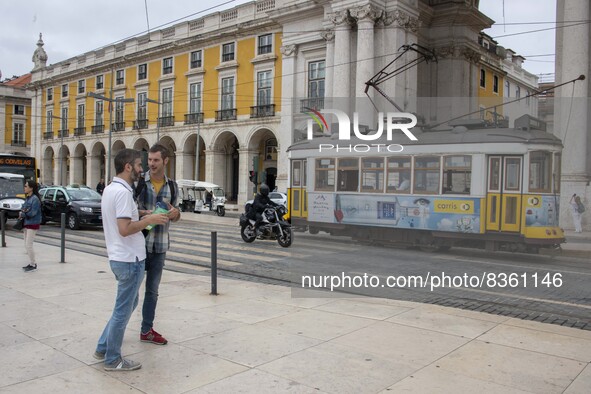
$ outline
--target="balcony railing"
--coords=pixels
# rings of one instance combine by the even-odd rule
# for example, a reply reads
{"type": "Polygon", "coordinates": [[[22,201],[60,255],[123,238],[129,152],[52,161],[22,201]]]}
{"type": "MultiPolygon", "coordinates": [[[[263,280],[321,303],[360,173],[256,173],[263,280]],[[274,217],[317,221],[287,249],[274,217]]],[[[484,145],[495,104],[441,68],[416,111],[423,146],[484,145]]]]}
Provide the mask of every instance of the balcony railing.
{"type": "Polygon", "coordinates": [[[231,109],[227,109],[216,111],[215,112],[215,121],[221,121],[236,120],[237,118],[237,110],[238,109],[235,108],[231,109]]]}
{"type": "Polygon", "coordinates": [[[186,114],[184,115],[185,119],[184,123],[187,124],[192,124],[203,123],[203,113],[189,113],[191,114],[186,114]]]}
{"type": "Polygon", "coordinates": [[[308,112],[310,108],[311,109],[318,110],[324,109],[324,98],[322,97],[320,98],[309,98],[300,100],[300,111],[301,113],[308,112]]]}
{"type": "Polygon", "coordinates": [[[74,129],[74,135],[77,136],[82,136],[86,134],[86,128],[84,127],[78,127],[74,129]]]}
{"type": "Polygon", "coordinates": [[[165,127],[174,126],[175,121],[174,120],[174,116],[168,116],[164,117],[159,117],[158,120],[158,125],[161,127],[165,127]]]}
{"type": "Polygon", "coordinates": [[[11,146],[20,147],[26,147],[26,141],[20,140],[11,140],[11,146]]]}
{"type": "Polygon", "coordinates": [[[147,129],[148,127],[148,119],[138,119],[134,121],[134,124],[133,128],[136,129],[147,129]]]}
{"type": "Polygon", "coordinates": [[[253,118],[270,117],[275,115],[275,104],[270,104],[266,105],[252,106],[250,108],[250,117],[253,118]]]}
{"type": "Polygon", "coordinates": [[[91,133],[94,134],[99,134],[104,133],[104,125],[93,125],[91,129],[91,133]]]}
{"type": "Polygon", "coordinates": [[[65,130],[59,130],[58,132],[58,136],[61,138],[65,138],[69,136],[69,130],[67,129],[63,129],[65,130]]]}
{"type": "Polygon", "coordinates": [[[43,133],[43,139],[48,140],[54,139],[53,138],[54,135],[52,131],[48,131],[43,133]]]}
{"type": "Polygon", "coordinates": [[[126,126],[125,123],[126,122],[116,122],[112,124],[112,129],[114,132],[118,132],[125,131],[126,126]]]}

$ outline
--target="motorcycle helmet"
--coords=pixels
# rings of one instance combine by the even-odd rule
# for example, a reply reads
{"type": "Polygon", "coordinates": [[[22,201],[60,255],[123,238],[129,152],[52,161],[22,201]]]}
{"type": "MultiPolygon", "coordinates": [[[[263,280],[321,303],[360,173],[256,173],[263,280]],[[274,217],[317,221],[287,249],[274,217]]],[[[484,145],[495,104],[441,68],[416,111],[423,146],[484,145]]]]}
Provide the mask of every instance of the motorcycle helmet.
{"type": "Polygon", "coordinates": [[[268,185],[264,184],[262,184],[260,188],[260,194],[263,196],[267,197],[269,195],[270,189],[268,185]]]}

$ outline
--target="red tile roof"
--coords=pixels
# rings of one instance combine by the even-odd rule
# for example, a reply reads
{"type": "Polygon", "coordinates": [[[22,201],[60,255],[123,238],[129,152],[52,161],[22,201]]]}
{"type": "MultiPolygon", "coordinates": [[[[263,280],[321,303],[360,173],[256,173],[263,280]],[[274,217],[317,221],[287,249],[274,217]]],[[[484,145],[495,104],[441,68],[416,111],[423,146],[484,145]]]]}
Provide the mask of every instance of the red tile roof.
{"type": "Polygon", "coordinates": [[[31,82],[32,76],[31,72],[27,74],[23,75],[6,82],[2,83],[5,85],[11,86],[22,87],[27,84],[31,82]]]}

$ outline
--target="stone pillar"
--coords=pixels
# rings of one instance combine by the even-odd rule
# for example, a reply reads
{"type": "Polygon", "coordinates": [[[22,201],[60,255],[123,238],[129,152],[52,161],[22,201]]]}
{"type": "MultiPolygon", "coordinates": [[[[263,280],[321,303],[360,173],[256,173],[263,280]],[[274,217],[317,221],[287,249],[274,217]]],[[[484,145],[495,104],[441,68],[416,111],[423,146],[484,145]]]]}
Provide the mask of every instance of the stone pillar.
{"type": "Polygon", "coordinates": [[[69,184],[83,184],[84,177],[83,176],[83,162],[84,158],[81,156],[70,156],[70,179],[69,184]]]}
{"type": "MultiPolygon", "coordinates": [[[[283,69],[282,87],[283,97],[292,98],[290,102],[284,102],[281,107],[280,132],[276,134],[278,141],[278,157],[283,157],[287,158],[286,148],[290,146],[297,138],[293,135],[295,128],[294,123],[294,115],[298,113],[300,109],[299,97],[296,94],[296,71],[297,45],[285,45],[281,47],[282,57],[282,71],[283,69]]],[[[245,172],[246,176],[246,185],[239,179],[239,202],[249,200],[245,197],[252,195],[252,184],[248,179],[248,172],[253,159],[250,156],[245,172]],[[240,198],[246,198],[241,201],[240,198]]],[[[277,185],[280,190],[286,190],[289,180],[289,169],[285,167],[286,163],[278,164],[278,172],[276,181],[277,185]]],[[[240,165],[242,169],[243,153],[241,150],[240,155],[240,165]]]]}
{"type": "MultiPolygon", "coordinates": [[[[403,45],[409,45],[418,42],[417,33],[420,24],[417,17],[401,10],[385,12],[382,22],[385,26],[384,37],[385,50],[387,57],[385,64],[387,64],[398,56],[403,45]]],[[[418,69],[415,65],[399,75],[384,82],[382,88],[399,107],[408,112],[416,112],[417,108],[417,93],[418,69]]],[[[413,51],[409,51],[390,67],[389,70],[393,70],[404,65],[417,58],[418,54],[413,51]]]]}
{"type": "MultiPolygon", "coordinates": [[[[256,185],[249,180],[249,172],[252,168],[253,158],[259,155],[259,151],[239,148],[239,186],[238,203],[239,207],[243,206],[246,201],[253,198],[253,196],[256,191],[256,185]]],[[[258,173],[259,178],[258,181],[260,184],[260,173],[259,169],[255,169],[258,173]]],[[[278,169],[278,175],[280,172],[279,167],[278,169]]]]}
{"type": "Polygon", "coordinates": [[[334,68],[335,60],[334,62],[335,42],[335,31],[331,29],[327,29],[321,33],[326,42],[325,81],[325,97],[329,98],[333,97],[334,75],[334,68]]]}
{"type": "Polygon", "coordinates": [[[42,160],[41,170],[42,178],[42,182],[47,185],[56,184],[53,169],[54,156],[47,157],[43,156],[41,160],[42,160]]]}
{"type": "Polygon", "coordinates": [[[100,170],[101,166],[102,156],[98,155],[93,155],[89,152],[86,157],[87,162],[87,166],[86,170],[87,174],[86,177],[88,186],[93,188],[97,185],[101,178],[100,170]]]}
{"type": "Polygon", "coordinates": [[[355,110],[359,115],[359,124],[369,126],[371,130],[375,128],[377,115],[375,109],[367,96],[374,98],[374,89],[370,89],[365,94],[365,83],[375,75],[374,59],[376,55],[374,41],[374,29],[375,21],[383,14],[370,4],[367,4],[363,6],[351,9],[351,15],[357,22],[357,57],[355,83],[355,91],[356,101],[355,110]]]}
{"type": "MultiPolygon", "coordinates": [[[[589,102],[591,65],[590,58],[590,24],[579,24],[565,29],[557,29],[556,38],[556,84],[563,83],[576,78],[581,74],[586,76],[586,80],[574,82],[574,87],[570,84],[556,90],[555,102],[555,134],[562,139],[563,144],[560,213],[560,223],[563,228],[574,229],[569,203],[573,194],[580,196],[585,206],[589,208],[591,201],[591,189],[588,185],[591,179],[591,160],[589,160],[589,143],[590,115],[591,107],[589,102]]],[[[587,19],[591,17],[589,0],[557,0],[557,22],[587,19]]],[[[587,211],[583,216],[583,231],[590,231],[590,226],[587,211]]]]}
{"type": "Polygon", "coordinates": [[[191,165],[193,161],[192,159],[194,156],[186,153],[183,151],[178,151],[178,149],[175,153],[176,157],[175,164],[175,171],[176,177],[173,179],[195,179],[191,176],[194,174],[194,163],[191,170],[191,165]]]}
{"type": "Polygon", "coordinates": [[[351,19],[348,10],[342,10],[334,13],[331,18],[332,21],[335,26],[334,62],[333,87],[332,91],[333,97],[350,99],[351,93],[351,86],[354,84],[351,78],[351,19]]]}

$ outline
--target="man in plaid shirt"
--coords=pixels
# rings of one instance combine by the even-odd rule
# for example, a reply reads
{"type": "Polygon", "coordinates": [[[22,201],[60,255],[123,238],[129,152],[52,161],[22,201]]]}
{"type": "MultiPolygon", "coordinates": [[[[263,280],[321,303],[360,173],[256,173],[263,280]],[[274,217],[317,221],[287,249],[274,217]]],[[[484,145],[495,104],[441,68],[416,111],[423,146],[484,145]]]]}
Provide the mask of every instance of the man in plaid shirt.
{"type": "Polygon", "coordinates": [[[145,182],[139,182],[137,199],[140,215],[148,214],[155,210],[157,203],[165,203],[169,211],[168,216],[170,220],[167,224],[154,226],[146,236],[146,248],[147,256],[145,261],[146,277],[146,286],[142,312],[142,318],[140,341],[162,345],[167,344],[167,340],[153,329],[153,324],[158,297],[158,290],[162,275],[166,254],[170,244],[169,231],[170,221],[177,222],[180,218],[180,211],[178,207],[178,187],[175,181],[168,179],[164,172],[169,160],[169,153],[167,148],[160,144],[156,144],[148,151],[148,162],[149,170],[144,176],[145,182]]]}

